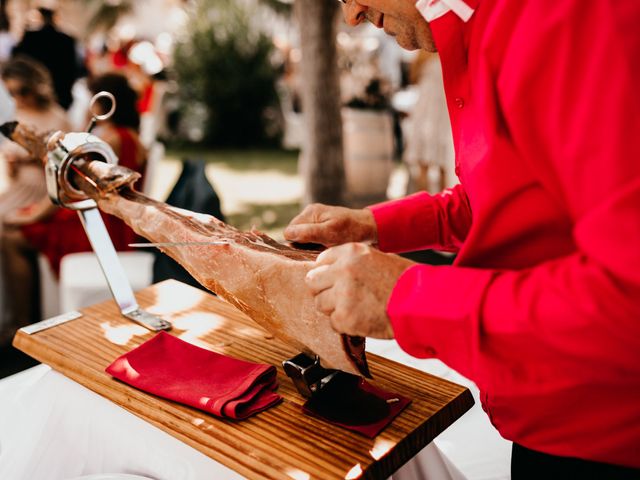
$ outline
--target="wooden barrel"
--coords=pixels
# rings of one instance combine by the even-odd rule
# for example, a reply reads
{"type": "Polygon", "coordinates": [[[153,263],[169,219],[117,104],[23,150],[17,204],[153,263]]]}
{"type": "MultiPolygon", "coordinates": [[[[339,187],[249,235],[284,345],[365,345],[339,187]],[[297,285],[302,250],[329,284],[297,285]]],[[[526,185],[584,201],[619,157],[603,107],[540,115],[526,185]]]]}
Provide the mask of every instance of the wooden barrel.
{"type": "Polygon", "coordinates": [[[346,201],[350,206],[359,207],[385,200],[388,185],[393,166],[394,143],[393,132],[393,122],[391,114],[386,111],[344,108],[342,111],[343,127],[344,161],[346,180],[346,201]]]}

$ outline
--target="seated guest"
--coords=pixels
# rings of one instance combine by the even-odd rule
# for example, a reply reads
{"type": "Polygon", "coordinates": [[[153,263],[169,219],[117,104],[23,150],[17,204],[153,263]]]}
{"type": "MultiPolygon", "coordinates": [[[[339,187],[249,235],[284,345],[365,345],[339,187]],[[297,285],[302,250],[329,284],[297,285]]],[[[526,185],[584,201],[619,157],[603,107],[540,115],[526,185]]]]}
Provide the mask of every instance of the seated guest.
{"type": "MultiPolygon", "coordinates": [[[[6,63],[2,71],[2,79],[7,90],[12,97],[15,104],[15,119],[30,126],[39,132],[70,129],[64,110],[56,104],[52,81],[48,71],[40,64],[26,57],[17,57],[6,63]]],[[[19,207],[24,206],[46,197],[44,174],[40,159],[32,158],[27,151],[18,145],[11,142],[5,142],[0,149],[0,155],[6,160],[9,179],[9,187],[0,197],[0,217],[19,207]]]]}
{"type": "MultiPolygon", "coordinates": [[[[59,273],[60,261],[65,254],[92,250],[76,211],[54,206],[48,199],[24,208],[5,218],[5,230],[3,234],[2,259],[4,268],[6,297],[11,320],[16,328],[40,320],[40,307],[38,303],[38,279],[37,256],[40,252],[46,256],[55,274],[59,273]]],[[[112,147],[122,165],[143,174],[147,154],[138,139],[139,118],[136,108],[137,97],[125,78],[116,74],[107,74],[93,80],[89,86],[94,93],[105,90],[112,93],[117,100],[115,112],[110,119],[99,123],[94,132],[112,147]]],[[[138,239],[134,232],[120,220],[110,216],[102,216],[117,251],[128,250],[128,245],[138,239]]]]}
{"type": "MultiPolygon", "coordinates": [[[[39,63],[26,57],[16,57],[3,65],[2,74],[3,86],[12,98],[16,112],[2,121],[16,120],[29,125],[37,131],[42,132],[53,130],[68,130],[69,126],[65,113],[56,102],[52,81],[49,72],[39,63]]],[[[0,218],[4,219],[17,209],[43,201],[48,202],[42,165],[39,159],[31,157],[25,149],[9,141],[5,141],[0,148],[0,157],[4,159],[8,175],[8,185],[0,197],[0,218]]],[[[10,341],[12,334],[4,315],[0,315],[4,319],[0,328],[0,345],[10,341]]],[[[0,294],[0,308],[7,302],[0,294]]],[[[4,222],[0,220],[0,233],[4,222]]]]}

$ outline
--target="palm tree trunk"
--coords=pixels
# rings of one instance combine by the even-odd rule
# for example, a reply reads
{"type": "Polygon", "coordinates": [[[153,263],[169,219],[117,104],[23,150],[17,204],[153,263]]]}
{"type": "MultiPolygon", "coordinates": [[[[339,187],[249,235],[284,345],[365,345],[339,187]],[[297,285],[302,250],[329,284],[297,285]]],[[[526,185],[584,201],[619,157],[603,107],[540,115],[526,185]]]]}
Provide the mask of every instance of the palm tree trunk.
{"type": "Polygon", "coordinates": [[[337,65],[336,39],[338,2],[322,0],[296,0],[295,9],[300,31],[302,58],[302,103],[305,122],[305,138],[301,159],[301,170],[305,183],[305,199],[306,203],[317,202],[336,205],[344,202],[345,177],[343,159],[341,107],[339,80],[337,65]]]}

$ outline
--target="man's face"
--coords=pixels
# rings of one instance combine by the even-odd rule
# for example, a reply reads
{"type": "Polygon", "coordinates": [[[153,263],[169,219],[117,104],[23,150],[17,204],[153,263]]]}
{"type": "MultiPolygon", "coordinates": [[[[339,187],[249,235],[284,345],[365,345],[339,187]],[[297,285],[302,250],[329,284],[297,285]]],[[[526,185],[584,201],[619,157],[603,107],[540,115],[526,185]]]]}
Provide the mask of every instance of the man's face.
{"type": "Polygon", "coordinates": [[[408,50],[424,49],[430,51],[436,51],[429,26],[425,19],[421,16],[415,6],[415,0],[347,0],[343,7],[343,13],[347,24],[354,26],[366,20],[370,21],[374,25],[379,28],[383,28],[386,33],[395,37],[399,45],[408,50]]]}

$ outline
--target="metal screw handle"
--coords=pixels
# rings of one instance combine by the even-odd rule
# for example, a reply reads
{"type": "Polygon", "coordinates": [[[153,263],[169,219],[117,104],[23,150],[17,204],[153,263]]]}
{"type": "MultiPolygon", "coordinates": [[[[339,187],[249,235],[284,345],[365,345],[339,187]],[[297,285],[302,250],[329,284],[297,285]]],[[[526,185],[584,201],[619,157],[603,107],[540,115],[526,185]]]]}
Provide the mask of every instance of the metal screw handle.
{"type": "Polygon", "coordinates": [[[92,115],[92,117],[86,130],[87,132],[91,132],[99,120],[100,121],[107,120],[114,114],[116,107],[116,100],[113,94],[109,92],[105,91],[101,91],[94,95],[91,100],[90,104],[89,109],[92,115]],[[111,102],[111,106],[109,110],[105,113],[100,114],[96,110],[98,103],[98,101],[103,98],[107,98],[111,102]]]}

